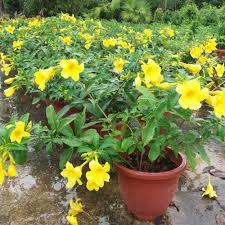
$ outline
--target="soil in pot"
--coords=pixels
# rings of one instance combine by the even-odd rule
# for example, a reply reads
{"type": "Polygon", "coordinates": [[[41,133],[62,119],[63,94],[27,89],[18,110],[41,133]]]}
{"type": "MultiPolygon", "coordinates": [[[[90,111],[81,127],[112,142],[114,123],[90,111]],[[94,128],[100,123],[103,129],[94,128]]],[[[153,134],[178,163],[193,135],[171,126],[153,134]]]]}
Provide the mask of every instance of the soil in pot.
{"type": "Polygon", "coordinates": [[[159,172],[163,172],[171,170],[176,168],[177,166],[176,162],[172,161],[171,160],[170,158],[166,157],[169,153],[168,152],[172,150],[167,150],[165,155],[165,158],[161,158],[151,163],[149,161],[148,155],[148,151],[146,151],[142,156],[140,152],[135,152],[129,155],[127,154],[122,154],[122,156],[126,161],[123,165],[130,169],[134,169],[143,172],[148,172],[152,173],[159,172]]]}

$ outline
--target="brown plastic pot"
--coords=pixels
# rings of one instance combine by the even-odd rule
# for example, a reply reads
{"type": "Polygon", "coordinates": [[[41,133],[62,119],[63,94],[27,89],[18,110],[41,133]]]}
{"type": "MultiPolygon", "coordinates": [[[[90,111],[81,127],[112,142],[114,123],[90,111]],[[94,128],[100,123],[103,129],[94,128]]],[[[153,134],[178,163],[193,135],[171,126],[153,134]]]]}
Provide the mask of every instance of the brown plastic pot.
{"type": "Polygon", "coordinates": [[[219,58],[221,59],[225,58],[225,49],[218,49],[214,51],[216,52],[216,53],[219,58]]]}
{"type": "Polygon", "coordinates": [[[116,168],[117,170],[119,187],[121,196],[127,206],[129,211],[137,218],[141,220],[153,220],[161,215],[165,212],[169,205],[176,191],[178,181],[181,174],[186,168],[186,160],[183,155],[180,154],[177,159],[176,157],[169,155],[170,160],[176,163],[177,168],[169,171],[163,172],[153,173],[136,171],[131,169],[126,168],[120,164],[116,164],[116,168]]]}

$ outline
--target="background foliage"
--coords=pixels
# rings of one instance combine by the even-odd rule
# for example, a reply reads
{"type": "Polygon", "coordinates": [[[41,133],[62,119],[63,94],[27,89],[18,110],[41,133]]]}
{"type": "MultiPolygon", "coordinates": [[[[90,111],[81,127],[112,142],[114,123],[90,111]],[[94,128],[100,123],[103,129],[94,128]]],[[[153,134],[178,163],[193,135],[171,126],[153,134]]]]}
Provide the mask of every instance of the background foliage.
{"type": "MultiPolygon", "coordinates": [[[[209,16],[210,17],[205,19],[208,21],[213,18],[212,7],[220,7],[224,4],[224,0],[153,0],[87,0],[83,1],[75,0],[66,0],[62,1],[58,0],[3,0],[4,4],[5,12],[9,13],[11,16],[22,13],[29,17],[38,15],[45,16],[51,16],[61,12],[67,12],[77,16],[79,15],[92,16],[101,18],[122,20],[136,22],[148,22],[160,18],[165,20],[169,20],[171,19],[170,15],[176,11],[174,18],[172,22],[177,22],[178,13],[184,19],[188,18],[189,19],[196,18],[197,15],[204,18],[209,16]]],[[[215,17],[214,22],[218,19],[216,14],[215,17]]]]}

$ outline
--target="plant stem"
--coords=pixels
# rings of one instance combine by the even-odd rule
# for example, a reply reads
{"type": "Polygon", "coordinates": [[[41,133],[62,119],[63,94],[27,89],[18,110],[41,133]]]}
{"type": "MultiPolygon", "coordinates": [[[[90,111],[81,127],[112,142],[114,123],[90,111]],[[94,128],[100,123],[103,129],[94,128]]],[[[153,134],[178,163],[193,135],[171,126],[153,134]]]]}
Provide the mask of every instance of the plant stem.
{"type": "Polygon", "coordinates": [[[144,152],[142,153],[141,154],[139,167],[139,171],[141,171],[142,167],[143,158],[144,152]]]}

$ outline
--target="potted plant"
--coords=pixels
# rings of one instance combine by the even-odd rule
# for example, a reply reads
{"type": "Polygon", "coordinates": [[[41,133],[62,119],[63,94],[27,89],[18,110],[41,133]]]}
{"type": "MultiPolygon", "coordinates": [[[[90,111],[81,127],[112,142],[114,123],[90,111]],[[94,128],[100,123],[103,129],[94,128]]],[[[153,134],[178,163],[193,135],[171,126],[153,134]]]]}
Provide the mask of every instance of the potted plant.
{"type": "MultiPolygon", "coordinates": [[[[104,186],[104,182],[109,182],[109,170],[115,166],[118,174],[118,178],[121,195],[130,212],[134,214],[138,219],[145,220],[153,220],[164,213],[172,199],[176,191],[177,183],[181,174],[186,169],[186,158],[191,169],[194,169],[196,165],[195,157],[198,155],[209,164],[209,160],[204,149],[204,143],[211,138],[217,138],[223,141],[225,136],[224,127],[225,125],[224,120],[217,118],[212,111],[206,118],[199,118],[191,111],[200,107],[205,98],[205,89],[199,89],[199,83],[195,79],[177,84],[177,88],[166,89],[162,90],[156,87],[152,87],[150,92],[147,87],[138,87],[139,95],[137,103],[132,109],[114,115],[110,115],[111,120],[118,120],[122,121],[122,129],[118,130],[112,123],[106,123],[103,130],[111,130],[107,135],[100,136],[96,130],[90,129],[89,130],[79,129],[81,131],[75,139],[71,136],[71,141],[59,138],[58,141],[63,140],[65,144],[70,145],[74,148],[68,158],[63,157],[65,168],[61,174],[68,180],[67,187],[72,188],[77,182],[81,185],[82,174],[84,173],[83,167],[89,165],[90,173],[86,172],[86,177],[87,181],[86,186],[89,191],[97,191],[104,186]],[[80,155],[84,162],[74,167],[71,163],[66,163],[66,159],[71,161],[73,153],[80,155]],[[196,87],[194,99],[186,93],[196,87]],[[79,170],[79,175],[75,176],[75,172],[79,170]],[[181,94],[183,88],[186,92],[181,94]]],[[[217,108],[214,107],[215,113],[218,117],[217,108]]],[[[82,127],[87,127],[83,122],[82,127]]]]}

